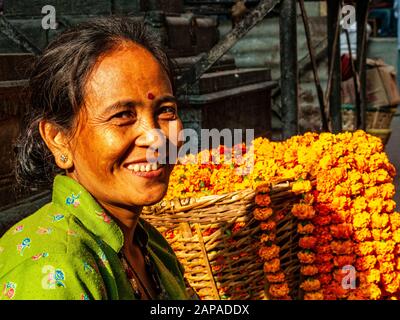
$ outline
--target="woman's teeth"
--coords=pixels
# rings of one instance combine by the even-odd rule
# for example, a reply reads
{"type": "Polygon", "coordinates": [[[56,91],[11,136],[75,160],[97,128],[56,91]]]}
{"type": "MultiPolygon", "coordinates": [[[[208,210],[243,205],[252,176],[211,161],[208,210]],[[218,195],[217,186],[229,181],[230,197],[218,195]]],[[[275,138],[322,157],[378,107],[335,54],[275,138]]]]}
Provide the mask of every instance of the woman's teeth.
{"type": "Polygon", "coordinates": [[[131,164],[126,168],[135,172],[147,172],[154,171],[161,167],[161,165],[157,163],[149,163],[145,164],[140,164],[142,165],[136,164],[131,164]]]}

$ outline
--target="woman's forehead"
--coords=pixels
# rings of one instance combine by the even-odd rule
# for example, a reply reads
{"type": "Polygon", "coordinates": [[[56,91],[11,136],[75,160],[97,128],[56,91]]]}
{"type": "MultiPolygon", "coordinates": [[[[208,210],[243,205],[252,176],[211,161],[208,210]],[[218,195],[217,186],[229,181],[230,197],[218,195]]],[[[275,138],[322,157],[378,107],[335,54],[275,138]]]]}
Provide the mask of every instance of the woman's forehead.
{"type": "Polygon", "coordinates": [[[138,45],[132,44],[122,46],[103,56],[99,60],[88,78],[86,85],[86,98],[91,105],[90,100],[98,100],[92,102],[96,104],[100,101],[105,104],[111,103],[117,99],[135,98],[136,99],[147,99],[149,94],[156,95],[171,94],[172,90],[170,82],[166,72],[158,61],[149,51],[138,45]]]}

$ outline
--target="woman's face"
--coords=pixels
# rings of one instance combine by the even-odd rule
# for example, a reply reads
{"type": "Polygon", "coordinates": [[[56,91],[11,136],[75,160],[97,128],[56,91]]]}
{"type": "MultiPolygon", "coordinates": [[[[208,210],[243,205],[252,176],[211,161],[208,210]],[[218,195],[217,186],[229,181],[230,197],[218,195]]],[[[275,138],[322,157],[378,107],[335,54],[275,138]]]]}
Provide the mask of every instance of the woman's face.
{"type": "Polygon", "coordinates": [[[124,43],[121,47],[99,59],[87,82],[84,100],[85,104],[78,118],[76,131],[70,143],[73,162],[73,167],[69,175],[83,185],[100,203],[118,207],[125,207],[151,205],[161,200],[167,190],[169,177],[174,165],[168,164],[164,165],[148,164],[153,159],[146,159],[146,154],[150,146],[159,143],[155,129],[161,130],[169,142],[175,141],[182,126],[177,113],[177,106],[168,76],[163,68],[150,52],[135,43],[124,43]]]}

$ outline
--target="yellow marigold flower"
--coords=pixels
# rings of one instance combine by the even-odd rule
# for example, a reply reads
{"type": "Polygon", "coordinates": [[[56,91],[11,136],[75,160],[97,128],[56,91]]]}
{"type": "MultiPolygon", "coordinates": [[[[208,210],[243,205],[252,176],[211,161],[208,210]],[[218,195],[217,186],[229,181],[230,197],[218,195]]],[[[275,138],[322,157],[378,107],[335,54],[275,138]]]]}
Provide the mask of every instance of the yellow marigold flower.
{"type": "Polygon", "coordinates": [[[396,243],[400,243],[400,229],[398,229],[394,231],[392,235],[393,239],[396,243]]]}
{"type": "Polygon", "coordinates": [[[372,214],[371,219],[371,227],[374,228],[378,229],[382,229],[386,227],[389,221],[389,217],[388,214],[381,214],[376,212],[372,214]]]}
{"type": "Polygon", "coordinates": [[[358,213],[354,215],[353,220],[353,225],[355,229],[360,229],[369,227],[370,221],[371,221],[371,217],[369,213],[367,212],[361,212],[363,213],[358,213]]]}
{"type": "Polygon", "coordinates": [[[381,290],[378,285],[374,284],[366,284],[366,285],[361,287],[361,289],[364,295],[368,297],[368,298],[372,300],[376,300],[380,298],[382,293],[381,290]]]}
{"type": "Polygon", "coordinates": [[[307,192],[311,191],[312,187],[311,182],[307,180],[298,180],[292,184],[292,192],[296,194],[306,193],[307,192]]]}
{"type": "Polygon", "coordinates": [[[374,253],[375,247],[375,245],[373,241],[364,241],[366,242],[358,243],[355,247],[355,251],[358,256],[366,256],[371,254],[374,253]]]}
{"type": "Polygon", "coordinates": [[[400,214],[399,212],[395,212],[390,215],[390,222],[392,226],[392,230],[396,230],[396,229],[400,228],[400,214]]]}
{"type": "Polygon", "coordinates": [[[375,249],[377,254],[379,255],[383,255],[391,253],[393,253],[395,248],[396,244],[394,241],[390,240],[391,241],[375,241],[375,249]]]}
{"type": "Polygon", "coordinates": [[[395,270],[395,264],[391,262],[381,262],[383,263],[379,263],[379,269],[382,274],[384,274],[392,272],[395,270]]]}
{"type": "Polygon", "coordinates": [[[375,269],[372,269],[364,272],[360,272],[359,275],[361,283],[379,283],[381,279],[381,275],[379,270],[375,269]]]}
{"type": "Polygon", "coordinates": [[[353,238],[355,240],[358,242],[362,242],[371,239],[372,235],[370,230],[366,228],[358,230],[356,230],[354,231],[353,238]]]}

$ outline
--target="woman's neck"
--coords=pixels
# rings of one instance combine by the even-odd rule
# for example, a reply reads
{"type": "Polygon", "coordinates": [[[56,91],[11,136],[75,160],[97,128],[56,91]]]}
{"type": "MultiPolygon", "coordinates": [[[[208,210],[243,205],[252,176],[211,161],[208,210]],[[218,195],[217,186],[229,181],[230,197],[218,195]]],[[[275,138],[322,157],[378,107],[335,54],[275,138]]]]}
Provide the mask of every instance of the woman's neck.
{"type": "Polygon", "coordinates": [[[123,233],[124,237],[124,247],[129,249],[133,246],[134,241],[133,241],[136,228],[142,209],[142,207],[121,208],[113,205],[100,202],[101,206],[105,209],[118,225],[121,229],[123,233]]]}

